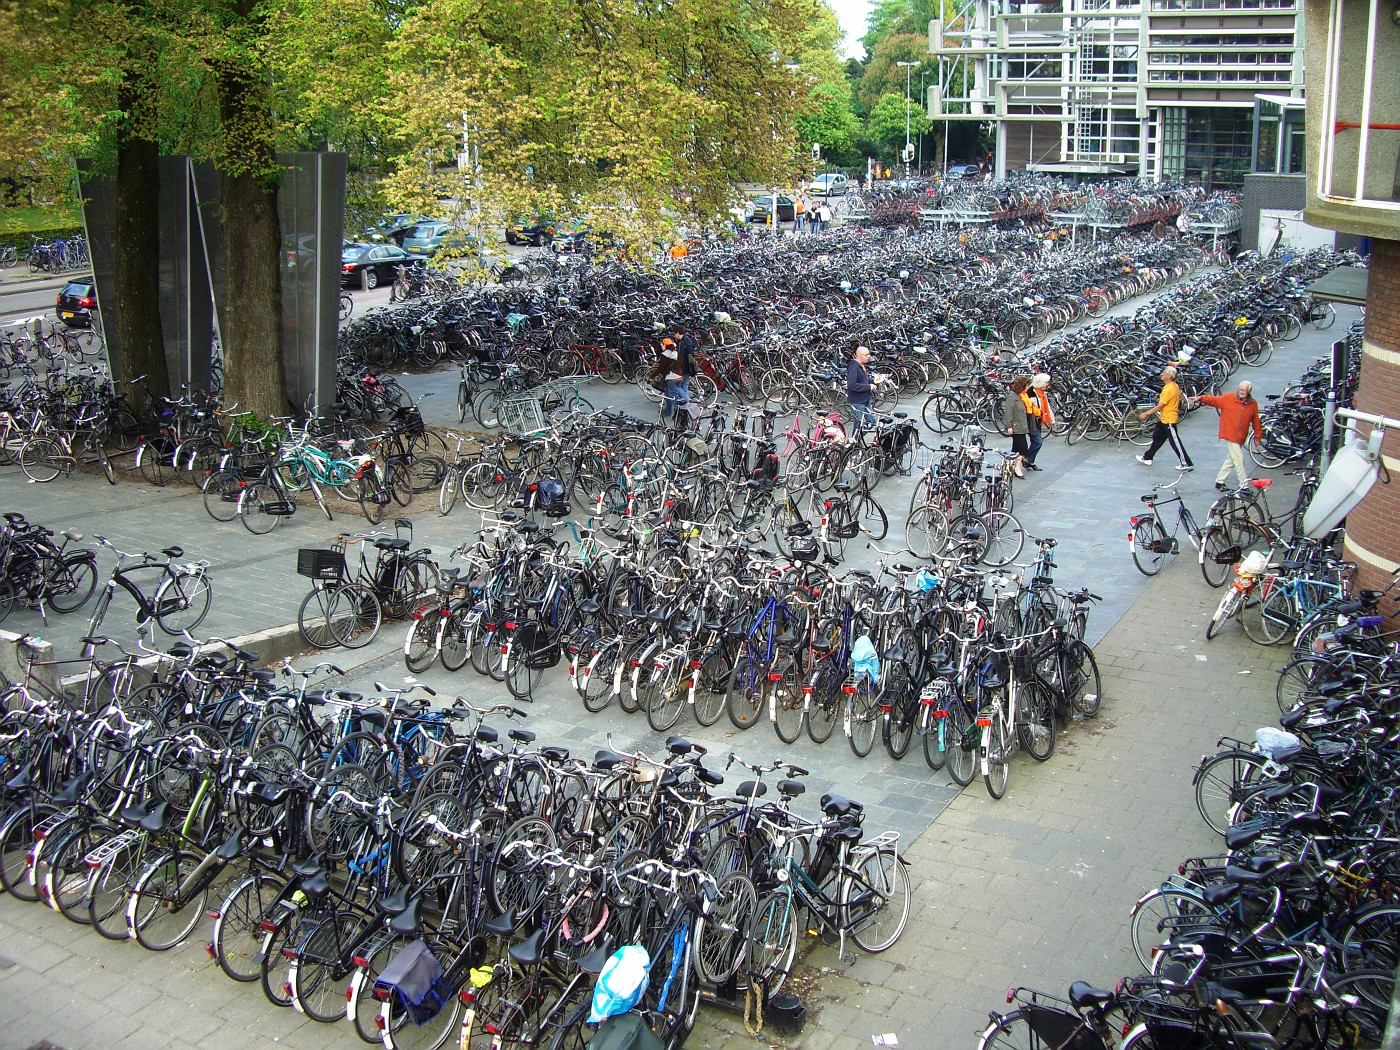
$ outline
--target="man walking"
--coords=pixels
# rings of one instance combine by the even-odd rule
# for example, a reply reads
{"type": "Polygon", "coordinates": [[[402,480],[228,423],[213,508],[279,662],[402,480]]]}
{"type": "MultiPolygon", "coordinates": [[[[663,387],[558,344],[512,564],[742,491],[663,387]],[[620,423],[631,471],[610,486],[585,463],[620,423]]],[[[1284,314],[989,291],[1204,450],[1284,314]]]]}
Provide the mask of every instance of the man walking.
{"type": "Polygon", "coordinates": [[[1219,412],[1218,436],[1225,443],[1227,454],[1215,480],[1215,488],[1223,493],[1231,491],[1225,483],[1231,467],[1235,469],[1240,486],[1246,486],[1249,481],[1245,463],[1243,446],[1252,431],[1255,443],[1262,441],[1262,429],[1258,404],[1252,396],[1252,383],[1247,380],[1240,382],[1235,395],[1200,395],[1192,401],[1208,405],[1219,412]]]}
{"type": "Polygon", "coordinates": [[[1157,404],[1151,409],[1139,414],[1138,419],[1142,421],[1156,414],[1157,419],[1147,453],[1135,457],[1140,463],[1151,466],[1156,452],[1169,441],[1179,460],[1177,471],[1192,471],[1194,466],[1176,428],[1179,422],[1182,398],[1180,387],[1176,382],[1177,369],[1173,366],[1165,366],[1159,376],[1163,384],[1157,404]]]}

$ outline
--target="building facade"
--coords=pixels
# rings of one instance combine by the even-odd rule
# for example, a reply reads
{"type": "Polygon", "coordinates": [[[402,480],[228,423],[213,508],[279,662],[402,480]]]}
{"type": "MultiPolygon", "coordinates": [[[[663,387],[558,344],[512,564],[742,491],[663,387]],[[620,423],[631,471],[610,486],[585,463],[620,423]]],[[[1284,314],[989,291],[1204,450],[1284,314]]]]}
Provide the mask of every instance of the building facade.
{"type": "MultiPolygon", "coordinates": [[[[1033,4],[1010,0],[955,0],[958,17],[930,24],[930,52],[939,71],[926,99],[931,120],[979,120],[995,129],[997,174],[1024,168],[1190,180],[1217,187],[1238,187],[1254,168],[1256,96],[1301,97],[1303,88],[1302,0],[1048,0],[1033,4]]],[[[1300,171],[1304,153],[1302,128],[1279,124],[1275,130],[1284,136],[1300,171]]]]}

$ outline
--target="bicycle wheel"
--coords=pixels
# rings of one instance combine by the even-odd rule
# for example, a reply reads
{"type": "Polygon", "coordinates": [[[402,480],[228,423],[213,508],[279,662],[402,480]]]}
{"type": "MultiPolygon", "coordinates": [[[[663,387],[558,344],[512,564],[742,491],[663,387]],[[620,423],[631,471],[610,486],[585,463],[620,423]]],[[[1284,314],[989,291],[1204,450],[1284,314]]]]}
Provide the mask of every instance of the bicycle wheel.
{"type": "Polygon", "coordinates": [[[1245,600],[1244,593],[1232,585],[1220,601],[1209,622],[1206,629],[1206,639],[1211,640],[1216,636],[1226,622],[1238,614],[1245,600]]]}
{"type": "Polygon", "coordinates": [[[1278,645],[1290,640],[1295,636],[1299,628],[1297,612],[1292,595],[1286,589],[1275,582],[1269,592],[1259,604],[1259,621],[1257,625],[1259,636],[1256,640],[1268,645],[1278,645]]]}
{"type": "Polygon", "coordinates": [[[448,469],[443,478],[439,487],[438,507],[440,515],[446,516],[451,512],[462,492],[462,484],[464,472],[454,467],[448,469]]]}
{"type": "Polygon", "coordinates": [[[871,541],[880,542],[887,536],[889,523],[887,514],[878,502],[867,493],[855,497],[851,502],[850,511],[860,529],[871,541]]]}
{"type": "Polygon", "coordinates": [[[738,644],[730,639],[725,638],[720,640],[704,659],[698,671],[699,680],[696,686],[695,697],[692,713],[699,725],[705,728],[714,725],[724,713],[728,683],[734,664],[738,644]]]}
{"type": "Polygon", "coordinates": [[[926,504],[913,510],[905,524],[905,546],[915,557],[932,558],[941,552],[946,541],[948,522],[947,516],[942,507],[926,504]]]}
{"type": "Polygon", "coordinates": [[[334,606],[334,593],[337,587],[317,587],[307,594],[298,610],[298,624],[301,637],[308,644],[317,649],[329,649],[339,644],[330,628],[331,611],[334,606]]]}
{"type": "Polygon", "coordinates": [[[1199,557],[1201,572],[1206,583],[1213,588],[1219,588],[1227,581],[1231,574],[1232,565],[1238,561],[1242,548],[1238,545],[1228,529],[1222,526],[1213,526],[1205,530],[1202,539],[1202,549],[1199,557]]]}
{"type": "Polygon", "coordinates": [[[789,890],[779,889],[766,893],[756,904],[748,931],[746,945],[748,961],[747,969],[752,979],[759,981],[770,995],[780,990],[790,971],[796,952],[798,940],[798,918],[789,890]]]}
{"type": "Polygon", "coordinates": [[[241,983],[248,983],[258,979],[261,969],[257,956],[265,933],[259,924],[285,884],[280,879],[268,874],[255,874],[245,879],[235,887],[221,903],[213,931],[211,943],[218,965],[229,978],[241,983]]]}
{"type": "Polygon", "coordinates": [[[984,783],[989,795],[995,800],[1002,799],[1008,787],[1012,742],[998,707],[990,713],[990,724],[984,727],[984,735],[979,756],[985,764],[983,774],[984,783]]]}
{"type": "Polygon", "coordinates": [[[1246,795],[1263,781],[1263,770],[1267,760],[1252,752],[1232,750],[1210,757],[1198,768],[1193,778],[1196,807],[1206,824],[1217,834],[1224,835],[1231,825],[1230,818],[1233,809],[1246,795]]]}
{"type": "Polygon", "coordinates": [[[946,739],[947,711],[942,709],[942,701],[936,698],[931,702],[920,701],[918,712],[918,732],[921,738],[923,755],[929,768],[935,772],[944,768],[947,758],[946,739]]]}
{"type": "Polygon", "coordinates": [[[1194,929],[1209,925],[1214,913],[1198,893],[1175,887],[1163,887],[1148,893],[1137,901],[1129,915],[1130,944],[1144,969],[1151,969],[1154,950],[1170,940],[1178,930],[1186,928],[1194,929]]]}
{"type": "Polygon", "coordinates": [[[1053,753],[1056,745],[1057,727],[1054,712],[1054,700],[1048,688],[1033,678],[1019,683],[1018,709],[1020,716],[1018,720],[1017,730],[1022,748],[1037,761],[1047,761],[1053,753]]]}
{"type": "Polygon", "coordinates": [[[893,848],[866,851],[854,864],[854,873],[847,877],[842,891],[841,922],[857,945],[867,952],[876,953],[885,951],[897,942],[907,923],[910,909],[911,889],[906,866],[893,848]]]}
{"type": "Polygon", "coordinates": [[[354,650],[367,645],[376,637],[382,621],[382,608],[378,598],[370,588],[360,584],[344,584],[333,588],[326,620],[330,634],[338,644],[354,650]]]}
{"type": "Polygon", "coordinates": [[[102,936],[111,940],[127,940],[131,935],[127,914],[127,904],[135,877],[144,859],[144,849],[140,843],[131,842],[105,861],[95,872],[88,893],[88,909],[92,927],[102,936]]]}
{"type": "Polygon", "coordinates": [[[1149,516],[1139,519],[1132,532],[1131,549],[1134,563],[1139,571],[1148,576],[1153,576],[1160,572],[1165,562],[1171,542],[1155,516],[1149,516]]]}
{"type": "MultiPolygon", "coordinates": [[[[584,709],[596,714],[606,708],[613,698],[621,645],[620,640],[604,645],[591,655],[582,676],[584,683],[582,697],[584,709]]],[[[716,721],[723,710],[723,697],[715,706],[714,719],[703,725],[709,725],[716,721]]],[[[701,707],[697,701],[697,710],[701,707]]]]}
{"type": "Polygon", "coordinates": [[[366,520],[371,524],[383,523],[391,497],[387,484],[381,484],[378,476],[364,476],[355,480],[355,497],[366,520]]]}
{"type": "Polygon", "coordinates": [[[1062,658],[1062,683],[1066,700],[1076,712],[1084,717],[1094,717],[1100,709],[1102,698],[1102,682],[1094,653],[1088,644],[1076,639],[1066,645],[1062,658]]]}
{"type": "Polygon", "coordinates": [[[747,947],[747,936],[755,916],[757,894],[753,883],[743,872],[733,872],[719,880],[715,890],[715,896],[696,939],[694,960],[698,976],[712,984],[722,984],[737,972],[744,961],[747,947]]]}
{"type": "Polygon", "coordinates": [[[46,844],[48,857],[45,879],[45,894],[50,905],[71,922],[80,925],[91,925],[91,918],[88,912],[88,888],[91,882],[92,870],[85,862],[86,856],[109,836],[110,829],[102,825],[88,825],[83,827],[77,827],[60,842],[46,844]]]}
{"type": "Polygon", "coordinates": [[[144,947],[152,951],[166,951],[183,942],[192,932],[204,916],[208,887],[186,899],[182,891],[199,865],[199,858],[188,852],[180,851],[158,858],[138,877],[128,909],[128,918],[136,939],[144,947]]]}
{"type": "Polygon", "coordinates": [[[22,447],[19,458],[22,471],[29,480],[40,483],[52,481],[65,467],[67,459],[60,444],[51,438],[40,436],[32,439],[22,447]]]}
{"type": "Polygon", "coordinates": [[[188,572],[176,569],[174,575],[166,577],[158,588],[152,603],[154,608],[156,621],[163,631],[169,635],[178,636],[185,631],[192,631],[207,617],[212,601],[212,587],[207,576],[202,570],[188,572]]]}
{"type": "Polygon", "coordinates": [[[1013,562],[1022,550],[1025,540],[1025,531],[1019,522],[1009,511],[995,510],[988,513],[983,519],[986,535],[985,545],[986,549],[981,563],[993,568],[1003,567],[1013,562]]]}
{"type": "Polygon", "coordinates": [[[94,560],[86,554],[75,552],[64,556],[62,562],[53,562],[53,571],[46,582],[46,600],[49,607],[60,613],[71,613],[84,606],[92,594],[96,584],[96,570],[94,560]]]}
{"type": "Polygon", "coordinates": [[[960,698],[955,697],[949,704],[946,720],[947,756],[946,766],[952,780],[960,786],[967,786],[975,778],[978,768],[978,749],[980,745],[981,733],[970,705],[960,698]]]}
{"type": "Polygon", "coordinates": [[[741,651],[731,674],[725,701],[726,711],[731,722],[737,729],[748,729],[756,723],[766,695],[766,680],[767,662],[759,652],[756,644],[750,640],[741,651]]]}
{"type": "Polygon", "coordinates": [[[437,635],[441,618],[436,608],[416,611],[404,641],[404,657],[406,668],[411,674],[420,674],[427,671],[438,659],[437,635]]]}
{"type": "Polygon", "coordinates": [[[326,918],[311,928],[296,949],[298,956],[290,981],[295,1004],[310,1018],[321,1023],[331,1023],[344,1017],[346,1013],[346,982],[350,968],[348,949],[365,926],[365,919],[353,912],[343,912],[326,918]]]}
{"type": "Polygon", "coordinates": [[[1276,685],[1276,701],[1281,712],[1287,712],[1306,700],[1314,697],[1319,686],[1333,677],[1334,669],[1332,663],[1323,657],[1308,655],[1289,661],[1280,672],[1279,680],[1276,685]]]}
{"type": "Polygon", "coordinates": [[[278,494],[274,489],[262,482],[252,482],[242,489],[237,505],[237,516],[248,531],[256,535],[266,535],[283,520],[281,516],[267,512],[267,504],[277,501],[278,494]]]}
{"type": "Polygon", "coordinates": [[[769,709],[773,717],[774,730],[780,740],[789,744],[796,742],[801,736],[805,720],[806,690],[796,682],[794,667],[784,677],[782,682],[774,683],[769,698],[769,709]]]}
{"type": "Polygon", "coordinates": [[[243,491],[242,480],[237,473],[226,471],[217,471],[209,476],[204,482],[202,500],[207,513],[217,521],[230,522],[239,516],[239,498],[243,491]]]}
{"type": "Polygon", "coordinates": [[[859,675],[853,692],[846,694],[846,729],[849,748],[858,757],[865,758],[872,750],[881,713],[874,687],[867,676],[859,675]]]}
{"type": "Polygon", "coordinates": [[[447,617],[442,619],[436,641],[439,658],[444,668],[452,673],[459,670],[469,661],[471,644],[469,632],[479,623],[479,615],[475,615],[474,611],[464,606],[459,606],[447,617]]]}
{"type": "Polygon", "coordinates": [[[675,725],[686,705],[689,689],[689,678],[678,676],[678,669],[668,663],[662,668],[653,670],[646,685],[643,702],[649,727],[655,732],[666,732],[675,725]]]}
{"type": "Polygon", "coordinates": [[[494,428],[500,425],[499,415],[501,396],[498,391],[493,390],[481,391],[474,397],[472,407],[473,414],[478,424],[487,428],[494,428]]]}
{"type": "Polygon", "coordinates": [[[173,448],[147,442],[138,450],[138,468],[141,474],[148,482],[159,487],[165,485],[175,473],[175,468],[172,462],[173,448]]]}
{"type": "Polygon", "coordinates": [[[810,703],[805,716],[805,724],[808,737],[816,744],[825,743],[830,737],[843,711],[845,697],[841,689],[846,677],[830,659],[822,663],[813,677],[810,703]]]}

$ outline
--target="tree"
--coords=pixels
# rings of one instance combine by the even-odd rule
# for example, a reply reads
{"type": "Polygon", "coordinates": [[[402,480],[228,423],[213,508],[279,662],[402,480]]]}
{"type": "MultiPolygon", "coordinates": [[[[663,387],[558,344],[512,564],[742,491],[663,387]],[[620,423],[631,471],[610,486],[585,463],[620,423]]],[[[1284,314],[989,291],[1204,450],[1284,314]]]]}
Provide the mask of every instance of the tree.
{"type": "Polygon", "coordinates": [[[889,93],[880,97],[872,109],[868,123],[869,134],[874,141],[886,147],[892,156],[897,155],[906,140],[906,118],[909,136],[916,136],[930,130],[930,123],[922,111],[902,94],[889,93]]]}
{"type": "Polygon", "coordinates": [[[867,113],[872,113],[877,100],[889,93],[906,94],[906,83],[911,84],[911,93],[917,99],[921,72],[926,72],[931,76],[937,70],[928,51],[927,36],[899,35],[885,37],[869,56],[859,85],[860,99],[867,113]],[[920,68],[912,69],[912,77],[906,78],[906,69],[899,67],[898,62],[920,62],[920,68]]]}

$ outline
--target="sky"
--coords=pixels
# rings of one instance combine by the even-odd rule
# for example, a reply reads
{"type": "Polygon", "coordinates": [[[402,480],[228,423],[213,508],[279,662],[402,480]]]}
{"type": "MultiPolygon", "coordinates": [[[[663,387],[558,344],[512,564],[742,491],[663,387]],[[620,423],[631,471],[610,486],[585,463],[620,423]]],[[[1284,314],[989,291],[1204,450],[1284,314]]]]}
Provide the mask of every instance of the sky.
{"type": "Polygon", "coordinates": [[[869,0],[827,0],[828,5],[833,9],[845,34],[845,41],[842,53],[843,57],[864,57],[864,51],[859,41],[866,33],[866,23],[870,7],[869,0]]]}

